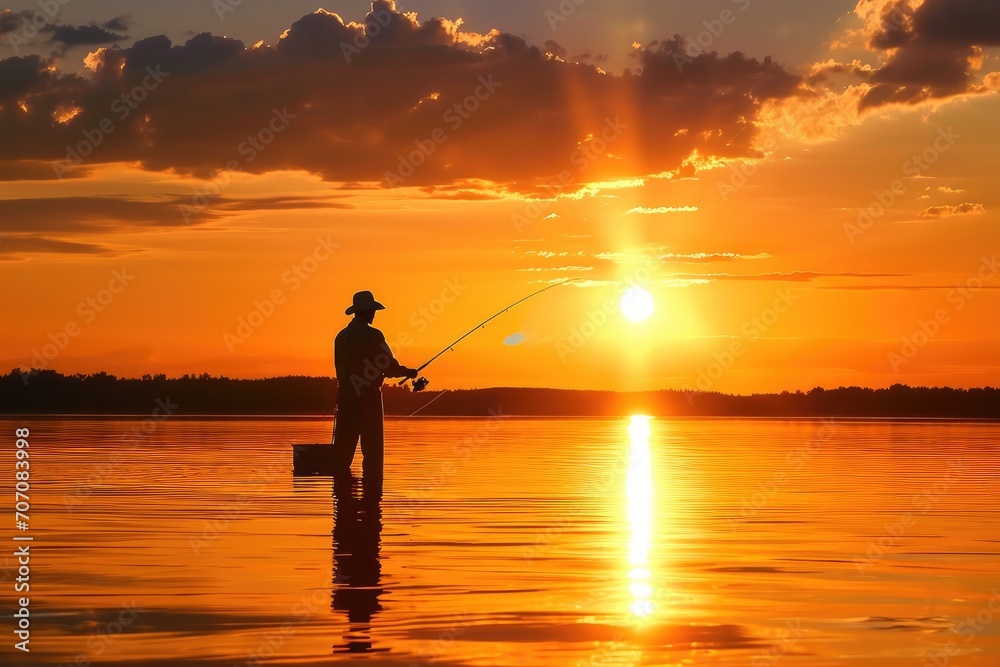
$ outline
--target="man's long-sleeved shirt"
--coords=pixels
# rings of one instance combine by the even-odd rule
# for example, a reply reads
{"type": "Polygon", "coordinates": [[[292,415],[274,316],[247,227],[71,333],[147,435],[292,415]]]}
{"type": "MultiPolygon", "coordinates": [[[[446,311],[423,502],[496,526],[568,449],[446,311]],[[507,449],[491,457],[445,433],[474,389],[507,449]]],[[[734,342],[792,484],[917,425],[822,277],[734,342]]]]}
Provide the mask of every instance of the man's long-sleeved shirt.
{"type": "Polygon", "coordinates": [[[334,360],[338,384],[338,402],[353,401],[378,395],[385,377],[401,377],[405,375],[406,369],[394,358],[391,350],[382,332],[360,319],[355,318],[335,337],[334,352],[334,360]]]}

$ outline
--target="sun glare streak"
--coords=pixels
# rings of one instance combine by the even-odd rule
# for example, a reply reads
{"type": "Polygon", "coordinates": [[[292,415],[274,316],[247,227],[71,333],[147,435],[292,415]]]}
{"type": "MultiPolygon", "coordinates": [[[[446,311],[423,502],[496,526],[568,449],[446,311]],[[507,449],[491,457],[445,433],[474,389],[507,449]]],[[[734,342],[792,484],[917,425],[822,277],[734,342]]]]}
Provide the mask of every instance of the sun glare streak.
{"type": "Polygon", "coordinates": [[[627,512],[630,536],[628,556],[629,573],[630,612],[636,617],[643,618],[650,616],[654,610],[654,593],[649,565],[649,552],[651,547],[653,491],[649,440],[651,418],[646,416],[633,416],[628,429],[630,440],[630,451],[626,479],[627,512]]]}

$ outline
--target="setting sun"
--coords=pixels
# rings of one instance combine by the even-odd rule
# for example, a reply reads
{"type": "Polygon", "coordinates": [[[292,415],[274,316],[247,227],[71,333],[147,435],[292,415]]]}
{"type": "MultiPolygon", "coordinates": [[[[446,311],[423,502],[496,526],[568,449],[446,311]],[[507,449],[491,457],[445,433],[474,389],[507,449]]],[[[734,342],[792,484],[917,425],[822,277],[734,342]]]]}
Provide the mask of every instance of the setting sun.
{"type": "Polygon", "coordinates": [[[624,293],[620,302],[622,313],[627,320],[634,323],[639,323],[644,322],[652,316],[655,308],[653,297],[648,291],[638,286],[634,286],[624,293]]]}

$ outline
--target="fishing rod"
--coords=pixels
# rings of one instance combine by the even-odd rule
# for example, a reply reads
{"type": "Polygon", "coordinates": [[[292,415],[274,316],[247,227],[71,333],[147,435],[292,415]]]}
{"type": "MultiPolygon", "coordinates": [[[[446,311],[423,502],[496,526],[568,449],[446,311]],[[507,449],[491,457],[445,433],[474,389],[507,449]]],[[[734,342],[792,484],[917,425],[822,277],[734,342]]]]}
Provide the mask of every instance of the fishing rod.
{"type": "MultiPolygon", "coordinates": [[[[416,369],[417,374],[446,352],[453,349],[457,344],[496,318],[518,305],[542,293],[571,282],[581,280],[581,278],[571,278],[559,282],[532,293],[518,300],[499,311],[474,327],[444,348],[416,369]]],[[[424,377],[418,377],[413,380],[413,391],[422,391],[430,382],[424,377]]],[[[404,385],[410,378],[405,378],[398,383],[398,385],[404,385]]]]}

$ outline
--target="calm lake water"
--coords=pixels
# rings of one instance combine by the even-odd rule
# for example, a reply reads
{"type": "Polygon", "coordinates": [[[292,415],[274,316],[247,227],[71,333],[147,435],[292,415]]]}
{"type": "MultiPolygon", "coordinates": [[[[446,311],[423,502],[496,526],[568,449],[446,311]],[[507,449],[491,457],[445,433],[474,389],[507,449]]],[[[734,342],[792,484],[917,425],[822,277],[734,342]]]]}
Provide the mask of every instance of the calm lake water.
{"type": "MultiPolygon", "coordinates": [[[[31,428],[31,657],[13,652],[13,621],[7,616],[0,662],[5,665],[327,665],[593,665],[1000,666],[1000,425],[988,423],[641,419],[388,419],[385,494],[379,510],[344,502],[335,519],[330,479],[291,477],[292,442],[330,442],[327,419],[189,420],[173,417],[141,436],[141,421],[88,419],[4,420],[4,487],[13,514],[14,428],[31,428]]],[[[4,548],[3,604],[12,606],[11,548],[4,548]]]]}

